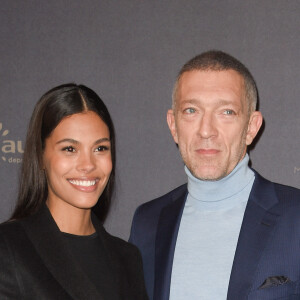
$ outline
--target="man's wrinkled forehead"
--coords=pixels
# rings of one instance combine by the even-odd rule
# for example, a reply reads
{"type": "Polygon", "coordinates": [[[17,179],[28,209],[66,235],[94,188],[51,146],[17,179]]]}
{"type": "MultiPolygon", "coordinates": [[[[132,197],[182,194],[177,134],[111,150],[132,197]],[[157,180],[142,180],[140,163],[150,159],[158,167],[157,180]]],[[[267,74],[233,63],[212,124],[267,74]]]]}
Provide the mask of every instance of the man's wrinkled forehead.
{"type": "MultiPolygon", "coordinates": [[[[233,73],[234,73],[237,79],[235,83],[241,87],[242,94],[241,97],[241,104],[246,107],[249,108],[249,101],[247,95],[245,80],[243,76],[233,69],[221,70],[208,69],[210,68],[203,70],[193,70],[187,71],[182,73],[176,82],[174,86],[172,98],[173,102],[172,101],[172,106],[173,110],[174,110],[178,109],[177,105],[179,100],[185,100],[187,99],[182,99],[182,88],[184,83],[185,88],[188,83],[189,85],[189,78],[191,78],[190,74],[202,74],[208,78],[211,74],[216,74],[221,73],[226,74],[226,71],[228,74],[233,73]]],[[[202,82],[199,78],[199,85],[204,85],[203,80],[202,82]]],[[[210,81],[209,81],[205,84],[214,84],[214,82],[210,81]]],[[[213,77],[212,80],[214,80],[213,77]]]]}

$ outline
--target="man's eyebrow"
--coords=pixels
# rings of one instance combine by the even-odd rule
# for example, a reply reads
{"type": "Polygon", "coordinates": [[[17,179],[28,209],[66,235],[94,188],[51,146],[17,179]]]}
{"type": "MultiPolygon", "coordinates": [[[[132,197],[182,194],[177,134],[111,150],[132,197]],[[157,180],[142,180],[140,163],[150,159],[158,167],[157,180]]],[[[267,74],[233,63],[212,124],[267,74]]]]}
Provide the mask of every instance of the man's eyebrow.
{"type": "MultiPolygon", "coordinates": [[[[80,144],[80,142],[76,140],[70,138],[67,138],[60,140],[57,142],[55,143],[58,144],[59,144],[67,142],[73,144],[80,144]]],[[[94,144],[98,144],[104,142],[110,142],[110,139],[106,137],[105,138],[101,138],[95,141],[94,144]]]]}
{"type": "Polygon", "coordinates": [[[198,102],[199,104],[199,100],[193,99],[187,99],[180,102],[182,103],[179,103],[184,105],[187,104],[195,104],[195,106],[198,102]]]}
{"type": "MultiPolygon", "coordinates": [[[[184,105],[188,104],[197,105],[201,104],[201,100],[193,99],[185,99],[187,100],[182,100],[180,104],[184,105]]],[[[222,105],[232,105],[237,106],[237,104],[230,100],[220,99],[219,100],[217,103],[217,105],[221,106],[222,105]]]]}
{"type": "Polygon", "coordinates": [[[223,105],[227,105],[238,106],[238,104],[233,101],[229,100],[220,99],[218,103],[218,105],[222,106],[223,105]]]}

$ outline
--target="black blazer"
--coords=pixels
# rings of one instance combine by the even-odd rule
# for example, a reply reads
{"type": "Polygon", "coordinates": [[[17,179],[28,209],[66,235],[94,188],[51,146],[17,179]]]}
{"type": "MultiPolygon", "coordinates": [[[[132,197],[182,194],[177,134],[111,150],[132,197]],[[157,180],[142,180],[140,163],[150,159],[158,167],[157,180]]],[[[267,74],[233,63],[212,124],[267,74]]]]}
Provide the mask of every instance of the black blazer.
{"type": "MultiPolygon", "coordinates": [[[[0,225],[0,299],[48,299],[64,299],[113,300],[106,297],[98,290],[84,273],[69,251],[61,234],[47,207],[43,207],[38,213],[22,220],[7,222],[0,225]]],[[[118,297],[115,299],[137,300],[148,299],[145,291],[141,258],[136,247],[116,237],[109,235],[94,216],[93,223],[96,230],[109,259],[109,263],[115,279],[115,284],[113,288],[117,290],[118,297]]],[[[106,270],[99,270],[100,273],[106,270]]]]}

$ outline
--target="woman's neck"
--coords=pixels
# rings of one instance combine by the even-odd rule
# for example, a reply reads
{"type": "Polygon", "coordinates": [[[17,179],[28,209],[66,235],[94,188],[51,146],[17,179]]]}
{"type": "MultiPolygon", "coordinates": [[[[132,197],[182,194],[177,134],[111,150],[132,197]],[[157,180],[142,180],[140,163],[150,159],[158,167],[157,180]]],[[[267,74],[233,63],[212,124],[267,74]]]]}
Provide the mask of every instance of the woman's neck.
{"type": "Polygon", "coordinates": [[[92,223],[91,218],[91,209],[87,209],[79,208],[73,206],[65,202],[52,202],[49,198],[46,202],[52,216],[60,230],[62,232],[68,233],[76,235],[90,235],[94,233],[95,229],[92,223]]]}

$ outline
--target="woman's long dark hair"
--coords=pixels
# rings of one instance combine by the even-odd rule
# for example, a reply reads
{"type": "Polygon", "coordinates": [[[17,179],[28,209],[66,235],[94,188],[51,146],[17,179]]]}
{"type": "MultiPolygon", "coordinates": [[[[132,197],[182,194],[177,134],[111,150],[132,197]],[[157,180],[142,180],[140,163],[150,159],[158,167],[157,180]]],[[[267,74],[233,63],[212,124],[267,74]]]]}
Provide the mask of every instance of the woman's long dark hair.
{"type": "Polygon", "coordinates": [[[109,113],[105,105],[98,95],[91,89],[83,85],[69,84],[65,84],[54,88],[44,94],[35,106],[29,125],[26,139],[20,178],[20,183],[17,203],[11,219],[20,219],[33,214],[38,211],[42,204],[47,200],[48,194],[47,182],[42,161],[46,138],[49,137],[52,132],[64,117],[87,111],[93,111],[99,116],[108,127],[110,135],[112,164],[112,171],[108,182],[105,188],[93,210],[100,220],[104,222],[109,209],[113,192],[115,175],[115,162],[116,158],[115,147],[115,136],[114,127],[109,113]]]}

